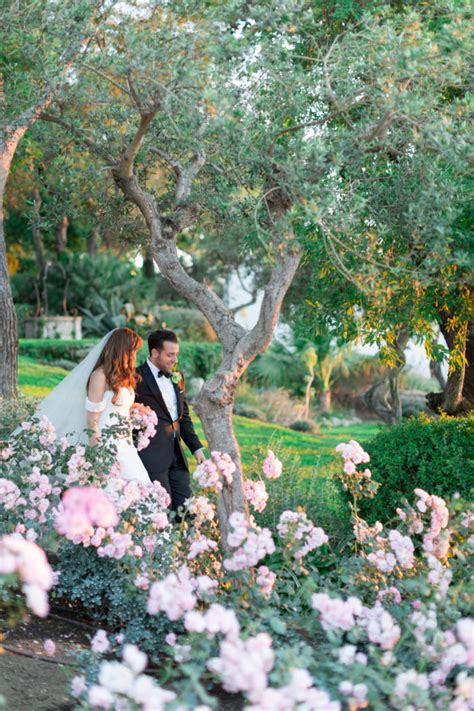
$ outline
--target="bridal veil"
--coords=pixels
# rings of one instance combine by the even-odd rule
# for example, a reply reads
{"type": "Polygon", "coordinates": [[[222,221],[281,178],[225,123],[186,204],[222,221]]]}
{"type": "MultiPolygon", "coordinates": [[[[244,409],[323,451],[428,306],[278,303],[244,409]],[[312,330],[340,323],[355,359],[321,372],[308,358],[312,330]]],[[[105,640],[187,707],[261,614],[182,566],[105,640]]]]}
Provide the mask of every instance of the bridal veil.
{"type": "Polygon", "coordinates": [[[114,329],[103,337],[99,343],[95,345],[85,358],[55,387],[41,403],[34,415],[38,417],[45,416],[54,425],[58,438],[68,435],[79,436],[79,442],[87,443],[87,436],[84,431],[86,427],[86,417],[85,400],[87,393],[87,383],[93,369],[110,337],[118,329],[114,329]]]}

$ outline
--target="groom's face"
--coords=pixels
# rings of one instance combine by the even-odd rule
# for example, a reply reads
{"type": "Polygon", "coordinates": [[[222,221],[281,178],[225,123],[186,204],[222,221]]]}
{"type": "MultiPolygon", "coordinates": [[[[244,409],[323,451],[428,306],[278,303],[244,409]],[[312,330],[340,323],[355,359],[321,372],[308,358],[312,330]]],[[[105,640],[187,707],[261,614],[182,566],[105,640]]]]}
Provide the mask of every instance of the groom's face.
{"type": "Polygon", "coordinates": [[[165,341],[161,349],[152,349],[150,356],[150,359],[157,368],[167,373],[171,372],[178,360],[179,348],[179,344],[173,342],[165,341]]]}

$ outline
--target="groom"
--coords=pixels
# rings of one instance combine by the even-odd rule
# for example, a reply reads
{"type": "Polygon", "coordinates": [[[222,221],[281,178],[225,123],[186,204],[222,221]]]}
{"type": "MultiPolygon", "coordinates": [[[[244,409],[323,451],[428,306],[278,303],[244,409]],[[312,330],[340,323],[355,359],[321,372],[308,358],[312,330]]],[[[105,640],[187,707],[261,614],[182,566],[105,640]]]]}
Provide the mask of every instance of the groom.
{"type": "Polygon", "coordinates": [[[159,481],[171,496],[173,510],[177,510],[191,494],[189,471],[181,443],[181,438],[200,464],[204,461],[203,446],[195,432],[185,397],[183,375],[172,371],[178,360],[179,346],[178,339],[174,331],[162,329],[151,333],[148,338],[149,357],[146,362],[136,369],[139,376],[136,388],[136,401],[151,408],[156,412],[158,419],[157,431],[147,447],[138,453],[152,481],[159,481]]]}

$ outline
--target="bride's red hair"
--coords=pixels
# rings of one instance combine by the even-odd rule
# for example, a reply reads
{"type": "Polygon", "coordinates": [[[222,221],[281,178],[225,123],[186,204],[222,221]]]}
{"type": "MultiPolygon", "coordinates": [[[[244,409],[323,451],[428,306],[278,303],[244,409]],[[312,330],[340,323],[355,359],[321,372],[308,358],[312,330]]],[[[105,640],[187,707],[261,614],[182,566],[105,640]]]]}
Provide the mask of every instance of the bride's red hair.
{"type": "Polygon", "coordinates": [[[129,328],[119,328],[112,333],[92,371],[93,372],[100,368],[104,371],[107,384],[114,393],[112,401],[115,405],[121,387],[130,387],[135,389],[136,383],[135,367],[132,355],[142,347],[143,342],[140,336],[129,328]]]}

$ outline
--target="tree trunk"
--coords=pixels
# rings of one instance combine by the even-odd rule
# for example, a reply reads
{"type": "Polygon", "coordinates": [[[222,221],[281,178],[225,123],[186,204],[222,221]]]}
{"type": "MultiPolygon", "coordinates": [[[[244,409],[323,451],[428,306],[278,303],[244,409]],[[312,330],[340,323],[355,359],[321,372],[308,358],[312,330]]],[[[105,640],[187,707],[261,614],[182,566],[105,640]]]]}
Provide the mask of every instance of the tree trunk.
{"type": "Polygon", "coordinates": [[[17,397],[18,353],[17,322],[9,278],[4,229],[4,214],[3,210],[5,190],[10,164],[16,147],[16,143],[8,149],[7,145],[0,153],[0,396],[8,399],[17,397]]]}
{"type": "Polygon", "coordinates": [[[38,277],[40,282],[44,275],[46,267],[46,261],[44,251],[44,245],[40,227],[40,213],[42,202],[39,190],[36,186],[34,190],[33,198],[34,204],[34,213],[31,227],[33,240],[34,249],[36,257],[38,272],[38,277]]]}
{"type": "Polygon", "coordinates": [[[430,358],[429,367],[431,376],[436,379],[443,392],[446,387],[447,381],[445,377],[442,372],[441,363],[430,358]]]}
{"type": "MultiPolygon", "coordinates": [[[[278,319],[283,300],[291,284],[301,260],[301,248],[287,228],[284,236],[275,229],[273,237],[274,264],[265,289],[257,323],[249,332],[235,321],[234,314],[226,307],[221,298],[206,285],[197,281],[185,271],[179,260],[176,242],[179,235],[197,221],[200,211],[200,205],[189,201],[192,183],[205,161],[203,151],[196,151],[186,167],[178,161],[173,161],[173,168],[176,175],[175,196],[176,205],[171,218],[161,213],[156,198],[141,187],[134,171],[134,162],[145,135],[159,107],[149,113],[140,112],[140,123],[134,137],[112,170],[115,181],[126,197],[140,209],[149,230],[152,255],[161,273],[181,295],[196,305],[209,322],[222,344],[223,356],[217,373],[203,386],[196,405],[210,448],[226,452],[231,456],[236,466],[232,486],[225,485],[219,498],[218,509],[223,544],[226,548],[230,514],[234,511],[247,512],[240,455],[232,424],[232,414],[236,388],[239,379],[253,359],[269,345],[278,319]]],[[[281,205],[277,203],[277,188],[272,191],[273,203],[266,206],[273,214],[275,226],[280,213],[285,211],[285,197],[280,189],[281,205]]]]}
{"type": "Polygon", "coordinates": [[[87,251],[88,255],[92,257],[96,256],[98,252],[99,242],[99,229],[98,225],[94,225],[87,237],[87,251]]]}
{"type": "Polygon", "coordinates": [[[309,420],[309,412],[311,395],[311,391],[312,385],[314,381],[314,370],[310,375],[306,388],[305,393],[305,401],[303,413],[302,415],[304,420],[309,420]]]}
{"type": "Polygon", "coordinates": [[[320,395],[320,412],[327,415],[331,410],[331,405],[332,395],[330,390],[323,390],[320,395]]]}
{"type": "Polygon", "coordinates": [[[106,249],[108,250],[115,251],[114,249],[115,245],[114,242],[114,236],[112,231],[110,227],[106,227],[103,234],[103,243],[106,249]]]}
{"type": "Polygon", "coordinates": [[[143,264],[142,268],[144,277],[149,279],[155,277],[155,266],[152,253],[151,254],[151,250],[148,246],[143,253],[143,264]]]}
{"type": "Polygon", "coordinates": [[[61,55],[59,75],[55,82],[45,81],[44,88],[30,106],[14,118],[7,119],[7,104],[4,87],[4,74],[0,66],[0,110],[1,114],[0,129],[0,395],[8,398],[17,396],[18,348],[17,324],[8,271],[4,230],[4,215],[3,210],[5,189],[12,160],[19,142],[26,132],[49,106],[56,92],[60,89],[68,75],[73,62],[80,54],[85,59],[84,41],[88,36],[98,15],[97,8],[93,7],[82,32],[77,32],[77,21],[74,17],[74,30],[71,43],[61,55]]]}
{"type": "Polygon", "coordinates": [[[402,402],[401,402],[399,386],[401,372],[406,362],[406,358],[404,352],[409,339],[408,331],[402,329],[395,340],[394,347],[397,357],[397,365],[387,368],[381,379],[372,386],[364,395],[364,399],[368,407],[374,412],[387,424],[393,424],[400,420],[402,416],[402,402]]]}
{"type": "MultiPolygon", "coordinates": [[[[195,405],[195,409],[201,420],[207,439],[210,452],[216,450],[228,453],[236,466],[236,470],[233,475],[233,484],[231,488],[225,485],[217,503],[218,514],[223,545],[227,549],[227,538],[230,531],[228,520],[233,511],[239,511],[248,513],[247,503],[244,494],[243,475],[240,451],[233,429],[233,396],[229,396],[229,382],[236,383],[239,376],[219,369],[218,373],[205,383],[201,390],[195,405]]],[[[235,390],[235,384],[231,388],[235,390]]]]}
{"type": "Polygon", "coordinates": [[[459,353],[459,343],[461,343],[461,356],[463,360],[462,365],[455,369],[450,369],[444,390],[439,393],[427,393],[426,398],[428,406],[433,412],[444,412],[452,416],[462,416],[474,408],[474,322],[464,323],[457,331],[447,328],[448,320],[445,315],[440,327],[449,349],[451,353],[455,347],[459,353]]]}
{"type": "Polygon", "coordinates": [[[64,252],[67,244],[67,233],[69,222],[67,215],[64,215],[60,223],[56,232],[55,247],[56,245],[56,252],[59,258],[64,252]]]}
{"type": "Polygon", "coordinates": [[[463,390],[463,397],[469,409],[474,408],[474,321],[471,321],[467,331],[465,356],[466,358],[466,365],[463,390]]]}

